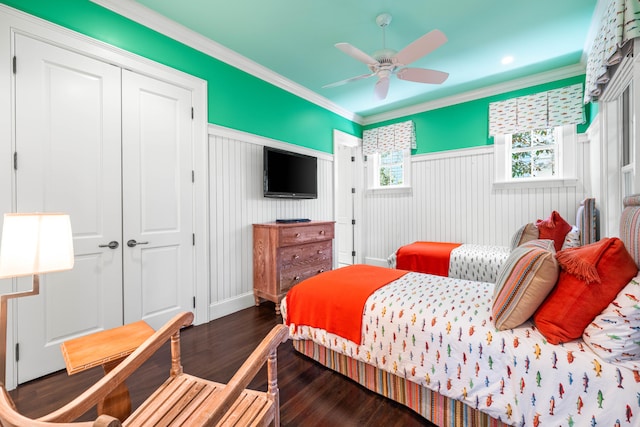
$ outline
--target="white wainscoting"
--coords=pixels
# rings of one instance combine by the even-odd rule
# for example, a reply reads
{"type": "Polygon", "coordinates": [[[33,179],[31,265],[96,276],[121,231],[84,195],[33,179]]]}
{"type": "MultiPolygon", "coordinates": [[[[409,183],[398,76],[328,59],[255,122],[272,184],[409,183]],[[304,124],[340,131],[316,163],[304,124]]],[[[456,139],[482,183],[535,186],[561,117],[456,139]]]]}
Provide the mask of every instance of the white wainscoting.
{"type": "Polygon", "coordinates": [[[430,155],[414,156],[412,164],[412,194],[393,194],[367,193],[364,199],[364,248],[365,263],[386,265],[386,258],[400,246],[419,240],[504,245],[508,245],[512,234],[523,224],[547,217],[555,209],[571,224],[575,224],[576,212],[580,202],[587,196],[583,179],[588,178],[589,158],[588,139],[580,138],[577,147],[577,179],[560,185],[537,185],[533,187],[494,187],[494,155],[491,147],[455,151],[430,155]]]}
{"type": "Polygon", "coordinates": [[[253,305],[252,224],[273,221],[278,218],[308,218],[316,220],[332,220],[334,211],[333,200],[333,156],[323,153],[215,126],[209,126],[209,161],[210,273],[209,318],[212,320],[253,305]],[[267,145],[318,156],[318,199],[308,200],[288,200],[263,198],[263,145],[267,145]]]}
{"type": "MultiPolygon", "coordinates": [[[[557,210],[568,222],[575,223],[576,209],[588,193],[584,179],[589,177],[589,140],[581,136],[577,149],[577,179],[568,184],[530,187],[494,187],[494,155],[491,147],[487,147],[416,156],[412,160],[412,192],[408,194],[365,194],[363,204],[363,240],[361,249],[365,263],[386,265],[386,258],[400,246],[418,240],[428,240],[486,244],[508,245],[513,232],[524,223],[547,217],[552,210],[557,210]]],[[[253,305],[252,282],[252,223],[271,222],[277,218],[306,217],[313,219],[333,219],[333,156],[261,137],[214,126],[209,126],[209,176],[210,272],[209,319],[214,319],[253,305]],[[281,200],[264,198],[262,194],[262,145],[268,145],[318,156],[319,197],[315,200],[281,200]]]]}

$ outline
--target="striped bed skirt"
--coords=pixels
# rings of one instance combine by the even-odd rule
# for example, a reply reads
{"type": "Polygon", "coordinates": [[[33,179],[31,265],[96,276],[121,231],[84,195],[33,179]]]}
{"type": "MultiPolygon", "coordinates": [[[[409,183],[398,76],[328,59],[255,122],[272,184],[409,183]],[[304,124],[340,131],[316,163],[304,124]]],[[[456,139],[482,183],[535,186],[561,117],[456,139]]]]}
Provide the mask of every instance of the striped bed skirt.
{"type": "Polygon", "coordinates": [[[368,389],[393,400],[413,410],[424,418],[440,427],[504,427],[508,425],[485,414],[459,401],[445,397],[434,391],[371,365],[353,359],[309,340],[292,340],[294,349],[321,364],[353,380],[368,389]]]}

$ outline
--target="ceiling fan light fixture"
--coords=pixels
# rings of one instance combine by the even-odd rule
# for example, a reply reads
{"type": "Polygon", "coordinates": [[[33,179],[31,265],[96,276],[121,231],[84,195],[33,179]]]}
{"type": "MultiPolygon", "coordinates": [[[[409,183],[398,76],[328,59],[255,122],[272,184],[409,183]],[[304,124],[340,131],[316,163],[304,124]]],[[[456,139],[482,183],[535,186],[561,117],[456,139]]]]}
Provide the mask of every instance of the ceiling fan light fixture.
{"type": "Polygon", "coordinates": [[[367,65],[371,73],[353,77],[323,86],[323,88],[333,87],[374,76],[378,77],[374,90],[376,97],[380,100],[385,99],[388,93],[390,76],[396,74],[398,78],[419,83],[436,84],[442,84],[448,77],[448,73],[440,71],[421,68],[401,68],[428,54],[439,47],[447,41],[446,36],[439,30],[435,29],[417,39],[399,51],[386,48],[385,39],[385,29],[391,21],[392,17],[387,13],[381,13],[376,18],[376,23],[382,29],[383,37],[382,48],[370,55],[350,44],[342,42],[334,45],[342,52],[367,65]]]}

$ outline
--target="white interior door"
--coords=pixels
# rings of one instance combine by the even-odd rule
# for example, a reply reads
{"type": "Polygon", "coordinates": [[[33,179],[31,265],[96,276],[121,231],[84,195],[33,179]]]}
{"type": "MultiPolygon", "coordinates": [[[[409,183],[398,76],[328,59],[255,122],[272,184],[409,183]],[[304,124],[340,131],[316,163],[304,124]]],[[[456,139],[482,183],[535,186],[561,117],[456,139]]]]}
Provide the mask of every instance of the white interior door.
{"type": "Polygon", "coordinates": [[[334,136],[334,162],[336,170],[335,180],[336,184],[335,196],[336,200],[336,252],[339,267],[354,264],[356,260],[356,202],[358,187],[356,180],[356,158],[359,139],[350,135],[335,131],[334,136]]]}
{"type": "MultiPolygon", "coordinates": [[[[20,358],[18,362],[18,383],[24,382],[64,367],[59,345],[64,340],[122,324],[122,315],[121,166],[120,68],[20,35],[15,36],[15,48],[18,67],[15,79],[16,101],[16,149],[17,155],[16,188],[17,212],[49,211],[70,213],[74,237],[75,265],[72,271],[42,275],[40,295],[19,299],[17,303],[17,341],[20,347],[20,358]],[[118,248],[102,247],[112,241],[118,242],[118,248]]],[[[31,279],[20,279],[19,288],[31,288],[31,279]]]]}
{"type": "Polygon", "coordinates": [[[189,90],[135,73],[123,69],[123,174],[124,226],[123,230],[124,252],[124,277],[125,323],[143,319],[156,329],[178,312],[192,310],[194,293],[193,270],[193,228],[192,137],[191,94],[189,90]]]}

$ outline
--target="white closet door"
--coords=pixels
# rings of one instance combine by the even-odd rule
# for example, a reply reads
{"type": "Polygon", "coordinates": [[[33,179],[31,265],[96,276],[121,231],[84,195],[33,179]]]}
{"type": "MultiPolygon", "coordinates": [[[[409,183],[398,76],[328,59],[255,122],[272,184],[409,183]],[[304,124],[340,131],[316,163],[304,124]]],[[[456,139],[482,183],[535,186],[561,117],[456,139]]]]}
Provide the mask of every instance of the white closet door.
{"type": "MultiPolygon", "coordinates": [[[[121,164],[120,68],[20,35],[15,36],[15,50],[18,64],[15,78],[16,112],[16,147],[18,163],[16,175],[17,212],[56,211],[69,213],[74,235],[75,265],[72,271],[41,275],[41,295],[19,299],[17,305],[17,341],[19,345],[18,383],[64,368],[59,346],[63,340],[123,324],[122,317],[121,164]],[[119,248],[99,247],[112,241],[118,242],[119,248]]],[[[30,288],[32,280],[24,278],[18,281],[20,289],[30,288]]]]}
{"type": "Polygon", "coordinates": [[[194,291],[193,271],[194,249],[192,241],[193,226],[192,141],[191,94],[189,90],[135,73],[123,69],[123,180],[124,226],[123,230],[124,252],[124,277],[125,323],[143,319],[156,329],[178,312],[192,310],[194,291]]]}

